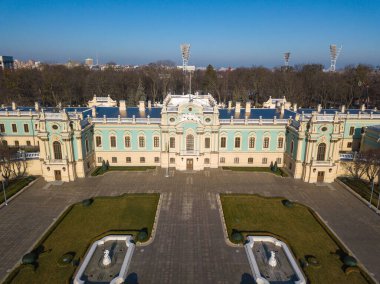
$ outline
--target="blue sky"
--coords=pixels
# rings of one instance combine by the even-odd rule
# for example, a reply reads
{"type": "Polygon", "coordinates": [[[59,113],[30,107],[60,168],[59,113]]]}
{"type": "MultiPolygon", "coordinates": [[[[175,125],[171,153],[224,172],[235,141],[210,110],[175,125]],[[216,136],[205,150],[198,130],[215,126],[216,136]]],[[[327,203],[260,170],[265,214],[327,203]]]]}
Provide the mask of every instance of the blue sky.
{"type": "Polygon", "coordinates": [[[143,64],[162,59],[168,59],[181,63],[179,44],[186,41],[191,44],[190,64],[204,66],[210,63],[216,66],[242,66],[263,65],[268,67],[282,65],[282,52],[291,51],[291,64],[308,63],[321,63],[327,66],[329,62],[329,47],[330,43],[343,44],[343,49],[338,62],[338,67],[350,64],[365,63],[375,65],[380,65],[380,0],[318,0],[288,1],[284,0],[246,1],[239,0],[229,1],[216,0],[198,1],[168,1],[134,1],[90,0],[86,1],[50,0],[0,0],[0,54],[10,55],[23,60],[31,58],[38,60],[54,62],[66,62],[69,58],[81,61],[88,57],[95,57],[97,53],[101,64],[112,60],[122,64],[143,64]]]}

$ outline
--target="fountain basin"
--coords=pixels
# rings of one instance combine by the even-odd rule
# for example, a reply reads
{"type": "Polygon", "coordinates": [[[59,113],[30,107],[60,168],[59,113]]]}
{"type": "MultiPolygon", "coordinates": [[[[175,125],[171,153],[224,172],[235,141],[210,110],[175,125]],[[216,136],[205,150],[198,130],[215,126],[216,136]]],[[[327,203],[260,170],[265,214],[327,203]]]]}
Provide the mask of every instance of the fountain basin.
{"type": "Polygon", "coordinates": [[[273,283],[280,284],[278,283],[291,284],[306,284],[305,278],[292,253],[285,243],[271,236],[248,236],[248,243],[245,244],[245,248],[253,276],[257,284],[269,284],[273,283]]]}
{"type": "Polygon", "coordinates": [[[132,241],[132,235],[109,235],[93,243],[86,255],[75,276],[73,283],[76,284],[104,283],[117,284],[124,283],[135,246],[135,245],[132,241]]]}

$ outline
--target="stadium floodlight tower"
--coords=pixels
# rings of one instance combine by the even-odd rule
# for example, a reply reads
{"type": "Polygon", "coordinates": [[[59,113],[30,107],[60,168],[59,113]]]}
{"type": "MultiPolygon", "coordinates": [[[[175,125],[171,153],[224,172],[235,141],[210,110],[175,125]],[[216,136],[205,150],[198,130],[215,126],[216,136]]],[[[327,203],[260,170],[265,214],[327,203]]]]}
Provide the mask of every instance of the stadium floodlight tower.
{"type": "Polygon", "coordinates": [[[330,53],[331,63],[329,72],[335,72],[336,70],[336,63],[340,53],[342,49],[342,44],[341,47],[337,48],[336,44],[331,44],[330,47],[330,53]]]}
{"type": "Polygon", "coordinates": [[[285,52],[283,58],[284,56],[284,61],[286,69],[289,67],[289,62],[291,53],[289,52],[285,52]]]}
{"type": "MultiPolygon", "coordinates": [[[[183,67],[184,79],[185,77],[184,84],[186,81],[186,73],[188,70],[188,63],[190,55],[190,44],[182,44],[180,45],[182,56],[183,64],[182,69],[183,67]]],[[[191,94],[191,72],[188,73],[190,73],[189,86],[189,94],[191,94]]]]}

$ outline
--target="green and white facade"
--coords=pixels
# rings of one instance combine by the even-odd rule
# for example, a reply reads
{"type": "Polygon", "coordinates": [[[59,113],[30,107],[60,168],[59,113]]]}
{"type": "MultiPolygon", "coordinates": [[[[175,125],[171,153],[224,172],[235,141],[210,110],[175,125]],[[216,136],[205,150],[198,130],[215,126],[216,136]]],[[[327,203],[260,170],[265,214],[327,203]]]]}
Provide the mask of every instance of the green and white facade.
{"type": "Polygon", "coordinates": [[[211,95],[173,95],[169,94],[161,105],[142,102],[136,107],[126,107],[125,101],[116,102],[109,97],[95,97],[89,103],[89,107],[42,108],[37,104],[33,107],[18,107],[14,104],[10,107],[0,107],[0,127],[2,143],[31,150],[34,146],[38,151],[19,154],[29,161],[29,171],[34,174],[41,174],[48,181],[58,180],[71,181],[87,175],[96,166],[100,166],[103,160],[108,161],[111,166],[155,166],[165,168],[170,167],[180,171],[189,170],[199,171],[208,168],[216,168],[225,166],[250,167],[268,167],[274,161],[296,178],[309,182],[332,182],[336,176],[343,173],[340,163],[341,159],[351,159],[353,151],[358,151],[366,142],[364,134],[366,127],[380,124],[380,113],[376,110],[356,109],[345,109],[343,105],[339,110],[326,109],[298,109],[296,105],[291,106],[286,100],[277,100],[273,108],[253,108],[250,103],[229,103],[227,108],[220,106],[211,95]]]}

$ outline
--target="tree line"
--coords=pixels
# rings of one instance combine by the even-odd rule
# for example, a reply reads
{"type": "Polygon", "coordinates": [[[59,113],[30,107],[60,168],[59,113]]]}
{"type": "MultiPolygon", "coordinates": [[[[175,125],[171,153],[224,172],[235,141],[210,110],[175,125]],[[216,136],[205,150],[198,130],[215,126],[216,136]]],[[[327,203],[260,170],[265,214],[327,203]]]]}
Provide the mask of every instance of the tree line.
{"type": "MultiPolygon", "coordinates": [[[[348,66],[339,72],[324,72],[322,64],[306,64],[288,68],[280,68],[270,69],[263,67],[239,68],[217,72],[210,64],[206,70],[198,70],[192,73],[192,90],[204,93],[211,93],[219,102],[236,101],[252,101],[258,106],[270,97],[277,98],[285,96],[288,101],[295,102],[304,107],[313,107],[319,104],[326,108],[338,106],[344,104],[348,107],[354,107],[365,102],[369,107],[379,106],[380,98],[380,73],[370,66],[364,65],[348,66]]],[[[39,69],[21,69],[10,71],[6,70],[0,71],[0,96],[2,104],[9,104],[14,101],[21,105],[31,105],[38,100],[43,106],[72,105],[85,105],[94,95],[101,96],[109,95],[116,100],[125,99],[128,105],[135,105],[141,99],[156,101],[162,101],[168,92],[180,94],[189,90],[189,81],[181,70],[159,64],[151,64],[143,67],[129,69],[125,71],[116,70],[111,67],[101,71],[95,71],[82,67],[68,68],[63,65],[44,65],[39,69]]]]}

